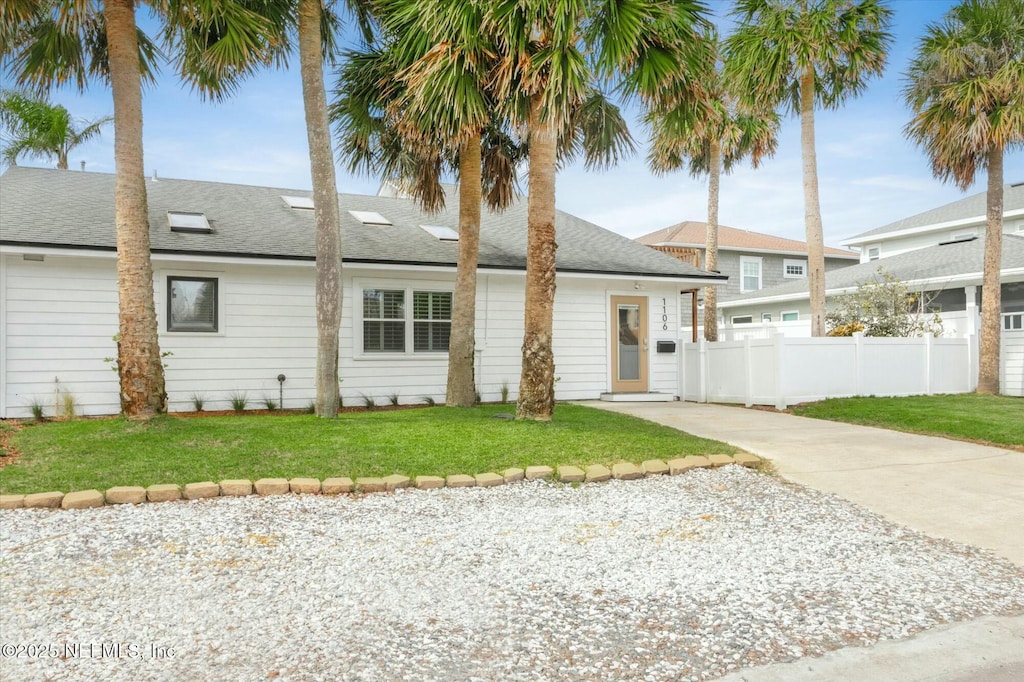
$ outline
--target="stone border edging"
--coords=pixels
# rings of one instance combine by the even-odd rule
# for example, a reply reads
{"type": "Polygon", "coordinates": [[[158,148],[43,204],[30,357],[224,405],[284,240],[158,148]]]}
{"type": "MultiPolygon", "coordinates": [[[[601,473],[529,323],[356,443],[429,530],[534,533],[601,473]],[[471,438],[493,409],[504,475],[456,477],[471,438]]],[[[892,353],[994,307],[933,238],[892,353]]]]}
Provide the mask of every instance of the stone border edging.
{"type": "Polygon", "coordinates": [[[570,465],[558,466],[557,471],[547,466],[528,466],[524,469],[510,468],[501,473],[488,472],[474,475],[454,474],[446,477],[432,476],[418,476],[413,479],[397,474],[384,477],[328,478],[321,481],[314,478],[265,478],[252,482],[246,479],[227,479],[217,483],[210,481],[185,484],[184,488],[176,484],[155,484],[146,488],[139,486],[118,486],[108,489],[105,494],[95,489],[64,493],[57,491],[30,494],[0,495],[0,509],[39,508],[82,509],[112,505],[245,496],[255,494],[260,496],[295,493],[334,495],[340,494],[389,492],[399,489],[414,487],[422,490],[470,487],[492,487],[525,480],[530,481],[554,477],[557,481],[570,484],[600,482],[612,479],[633,480],[656,475],[679,475],[692,469],[721,467],[732,463],[747,467],[757,467],[764,461],[756,455],[741,452],[734,455],[717,454],[682,457],[670,460],[647,460],[638,465],[624,461],[609,467],[598,464],[581,467],[570,465]]]}

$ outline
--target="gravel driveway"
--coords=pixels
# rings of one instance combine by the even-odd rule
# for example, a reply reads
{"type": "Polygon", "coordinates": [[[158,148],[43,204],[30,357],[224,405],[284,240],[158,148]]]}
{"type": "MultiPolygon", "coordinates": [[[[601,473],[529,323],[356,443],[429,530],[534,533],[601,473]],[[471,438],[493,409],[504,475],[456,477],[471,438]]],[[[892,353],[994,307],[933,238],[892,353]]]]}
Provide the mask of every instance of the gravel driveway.
{"type": "Polygon", "coordinates": [[[1024,571],[979,550],[914,534],[841,500],[736,467],[680,475],[575,487],[536,482],[486,489],[407,491],[361,498],[306,496],[249,497],[60,512],[21,509],[0,513],[2,670],[6,679],[216,680],[623,680],[712,679],[730,670],[903,636],[949,621],[1024,611],[1024,571]]]}

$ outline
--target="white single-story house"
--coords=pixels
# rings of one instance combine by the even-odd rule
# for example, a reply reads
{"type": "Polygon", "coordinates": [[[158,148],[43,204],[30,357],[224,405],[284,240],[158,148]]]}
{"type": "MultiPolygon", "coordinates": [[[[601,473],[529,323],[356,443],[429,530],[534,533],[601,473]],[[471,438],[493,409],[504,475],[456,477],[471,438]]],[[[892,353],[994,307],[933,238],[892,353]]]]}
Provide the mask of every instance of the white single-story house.
{"type": "MultiPolygon", "coordinates": [[[[168,352],[166,374],[170,411],[192,410],[194,395],[209,409],[228,409],[232,394],[245,394],[252,409],[283,394],[283,408],[305,408],[315,394],[314,228],[309,191],[154,178],[147,181],[155,291],[161,349],[168,352]]],[[[44,404],[49,415],[66,394],[74,400],[78,414],[112,414],[119,411],[117,378],[109,359],[116,354],[117,302],[113,175],[11,166],[0,178],[0,418],[27,417],[33,404],[44,404]]],[[[444,398],[457,247],[458,195],[449,197],[447,210],[435,215],[423,214],[413,201],[401,197],[340,195],[343,253],[342,394],[346,404],[361,404],[365,395],[382,404],[394,393],[402,404],[444,398]]],[[[726,277],[706,272],[561,211],[556,224],[559,243],[553,337],[558,399],[592,399],[609,392],[678,396],[677,350],[680,291],[723,283],[726,277]]],[[[477,383],[483,401],[498,400],[504,385],[515,399],[520,372],[526,248],[526,200],[500,213],[483,212],[477,302],[477,383]]]]}

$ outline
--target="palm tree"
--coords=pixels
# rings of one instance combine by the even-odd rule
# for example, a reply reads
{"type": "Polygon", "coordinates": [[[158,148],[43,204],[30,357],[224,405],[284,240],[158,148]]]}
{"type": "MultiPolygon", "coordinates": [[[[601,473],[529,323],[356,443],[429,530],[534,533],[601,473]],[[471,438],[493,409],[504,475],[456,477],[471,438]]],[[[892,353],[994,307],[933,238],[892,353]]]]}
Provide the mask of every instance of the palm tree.
{"type": "Polygon", "coordinates": [[[16,91],[6,90],[0,93],[0,123],[7,131],[2,157],[3,161],[10,165],[16,165],[18,158],[23,155],[55,160],[57,169],[68,169],[68,156],[71,150],[100,135],[102,127],[114,119],[108,116],[92,121],[76,121],[65,107],[50,103],[46,98],[16,91]]]}
{"type": "Polygon", "coordinates": [[[905,128],[906,135],[926,151],[935,175],[945,181],[951,180],[963,190],[972,185],[980,168],[987,171],[987,215],[982,292],[982,317],[980,341],[978,393],[999,393],[1002,222],[1003,212],[1003,153],[1024,146],[1024,120],[1021,97],[1024,87],[1024,0],[967,0],[950,11],[941,24],[929,26],[908,73],[905,97],[915,116],[905,128]]]}
{"type": "Polygon", "coordinates": [[[322,418],[337,418],[340,405],[339,376],[339,355],[342,289],[340,219],[334,158],[323,77],[325,51],[330,54],[331,42],[325,48],[323,27],[331,25],[332,16],[325,17],[323,0],[299,0],[296,8],[297,24],[297,38],[313,192],[316,252],[316,308],[317,314],[316,415],[322,418]]]}
{"type": "MultiPolygon", "coordinates": [[[[146,418],[166,410],[166,396],[155,312],[142,136],[142,81],[151,79],[160,53],[154,42],[136,27],[134,0],[107,0],[100,6],[88,0],[47,0],[28,2],[12,2],[0,16],[0,56],[18,84],[42,92],[69,82],[84,91],[91,79],[109,82],[113,94],[115,142],[115,214],[119,303],[118,366],[122,412],[130,418],[146,418]]],[[[259,64],[273,60],[277,47],[266,40],[273,22],[256,12],[261,3],[214,2],[200,5],[182,0],[168,0],[151,5],[164,24],[164,42],[175,56],[175,65],[185,80],[207,97],[221,97],[259,64]]]]}
{"type": "MultiPolygon", "coordinates": [[[[708,176],[709,184],[704,268],[713,271],[717,269],[718,245],[718,220],[720,177],[723,172],[728,174],[736,164],[749,156],[752,166],[756,168],[763,157],[773,155],[776,148],[779,116],[772,110],[748,111],[737,108],[737,98],[729,89],[722,75],[720,46],[717,35],[713,33],[707,38],[710,48],[705,55],[703,78],[709,99],[699,111],[686,102],[670,104],[666,109],[653,109],[647,118],[653,130],[648,161],[652,170],[661,174],[687,166],[693,177],[708,176]]],[[[717,341],[717,290],[709,285],[704,292],[704,338],[709,341],[717,341]]]]}
{"type": "Polygon", "coordinates": [[[780,107],[800,117],[804,185],[806,238],[808,249],[808,279],[813,337],[826,335],[824,245],[818,187],[814,124],[815,105],[835,110],[848,98],[863,91],[870,77],[882,74],[891,37],[887,30],[892,12],[879,0],[738,0],[733,15],[739,19],[739,27],[725,42],[727,78],[735,81],[734,92],[740,94],[742,105],[780,107]]]}
{"type": "Polygon", "coordinates": [[[523,123],[529,143],[528,198],[528,234],[523,356],[516,416],[520,419],[550,421],[554,404],[554,359],[552,347],[553,308],[555,289],[555,181],[559,147],[571,133],[573,117],[595,93],[597,82],[619,88],[625,95],[638,95],[645,104],[654,100],[660,90],[673,83],[690,87],[692,48],[699,42],[697,32],[704,24],[701,4],[684,0],[669,2],[638,0],[625,6],[593,0],[499,0],[491,5],[485,25],[496,36],[501,56],[495,78],[514,118],[523,123]]]}
{"type": "MultiPolygon", "coordinates": [[[[524,146],[514,140],[497,114],[502,104],[491,85],[491,74],[497,65],[497,47],[492,36],[482,30],[486,7],[485,3],[412,2],[398,0],[378,6],[386,46],[350,55],[338,85],[340,96],[334,110],[341,129],[342,145],[354,170],[365,170],[399,182],[430,212],[443,206],[444,198],[439,181],[443,171],[459,177],[460,195],[459,253],[450,345],[446,404],[466,407],[475,401],[475,302],[481,192],[491,210],[501,210],[515,198],[515,171],[524,153],[524,146]]],[[[560,139],[557,154],[564,161],[582,155],[589,166],[608,163],[632,148],[625,123],[617,109],[595,91],[588,90],[584,99],[572,112],[568,132],[560,139]]]]}
{"type": "Polygon", "coordinates": [[[466,407],[476,402],[475,359],[476,296],[481,200],[485,183],[487,203],[492,210],[502,210],[514,199],[516,182],[515,170],[522,155],[493,113],[496,105],[486,82],[495,55],[479,32],[483,14],[482,4],[396,0],[376,5],[381,37],[379,46],[349,54],[340,75],[333,112],[338,125],[341,145],[352,169],[376,174],[407,189],[428,213],[442,209],[446,200],[440,179],[445,172],[457,176],[459,184],[459,242],[449,350],[446,405],[466,407]]]}

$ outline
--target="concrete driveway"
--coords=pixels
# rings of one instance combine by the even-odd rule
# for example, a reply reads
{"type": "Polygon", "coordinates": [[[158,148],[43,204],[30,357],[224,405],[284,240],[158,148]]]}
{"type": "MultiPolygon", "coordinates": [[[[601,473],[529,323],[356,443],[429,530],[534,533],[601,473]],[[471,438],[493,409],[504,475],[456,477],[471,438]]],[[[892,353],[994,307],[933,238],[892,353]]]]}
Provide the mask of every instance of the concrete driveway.
{"type": "Polygon", "coordinates": [[[780,475],[788,480],[839,495],[893,521],[931,535],[983,547],[1024,567],[1024,452],[881,429],[799,417],[787,414],[729,406],[688,403],[613,403],[592,401],[589,406],[629,414],[704,437],[724,441],[772,461],[780,475]]]}
{"type": "MultiPolygon", "coordinates": [[[[731,406],[684,403],[612,403],[592,401],[589,406],[629,414],[704,437],[727,442],[772,461],[781,476],[796,483],[836,494],[888,519],[930,535],[983,547],[1024,567],[1024,453],[1000,448],[731,406]]],[[[905,682],[1007,682],[1024,679],[1024,616],[1004,618],[990,617],[947,626],[904,640],[884,642],[870,648],[848,647],[817,658],[742,670],[722,678],[722,682],[820,682],[826,680],[873,682],[884,679],[905,682]]]]}

